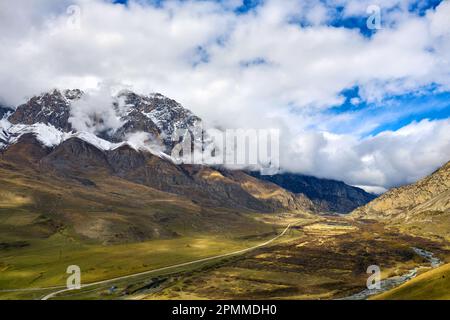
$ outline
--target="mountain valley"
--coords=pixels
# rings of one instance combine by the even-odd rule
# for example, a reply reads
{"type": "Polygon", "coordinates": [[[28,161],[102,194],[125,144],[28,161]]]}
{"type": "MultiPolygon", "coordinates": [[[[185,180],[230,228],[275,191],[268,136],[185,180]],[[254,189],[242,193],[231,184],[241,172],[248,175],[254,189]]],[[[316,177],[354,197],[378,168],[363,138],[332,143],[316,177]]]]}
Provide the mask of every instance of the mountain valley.
{"type": "Polygon", "coordinates": [[[89,104],[85,93],[80,90],[54,90],[35,97],[14,109],[0,108],[0,292],[2,298],[37,299],[64,285],[67,265],[81,265],[84,283],[106,282],[75,293],[63,293],[57,298],[152,299],[342,299],[364,289],[369,265],[380,265],[383,278],[401,275],[416,266],[420,266],[420,277],[430,271],[423,258],[414,253],[413,247],[431,251],[446,263],[450,263],[450,163],[415,184],[393,189],[378,197],[343,182],[284,172],[269,177],[248,169],[234,170],[225,167],[175,163],[170,152],[176,142],[170,136],[179,129],[191,132],[201,127],[201,119],[177,102],[159,94],[141,95],[125,90],[110,98],[112,114],[94,112],[80,122],[76,115],[79,104],[89,104]],[[166,267],[170,268],[147,276],[140,273],[166,267]]]}

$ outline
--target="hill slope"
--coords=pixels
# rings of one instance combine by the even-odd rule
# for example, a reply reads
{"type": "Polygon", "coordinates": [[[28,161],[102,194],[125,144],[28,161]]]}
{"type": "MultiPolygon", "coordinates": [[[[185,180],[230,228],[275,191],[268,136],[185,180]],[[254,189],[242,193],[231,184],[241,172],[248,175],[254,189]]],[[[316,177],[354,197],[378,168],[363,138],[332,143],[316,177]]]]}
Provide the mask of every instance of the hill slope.
{"type": "Polygon", "coordinates": [[[450,264],[446,264],[438,268],[424,273],[400,286],[380,295],[376,296],[375,299],[388,300],[450,300],[450,264]]]}
{"type": "Polygon", "coordinates": [[[398,227],[405,231],[415,234],[432,236],[450,239],[450,161],[429,176],[413,184],[397,188],[392,189],[366,205],[356,210],[352,213],[352,217],[381,220],[398,227]]]}
{"type": "Polygon", "coordinates": [[[208,233],[245,233],[259,228],[258,223],[246,217],[243,213],[260,209],[270,213],[272,207],[243,191],[238,183],[225,181],[209,182],[198,172],[190,173],[152,155],[143,155],[133,150],[122,149],[106,153],[79,139],[71,139],[54,149],[44,147],[38,143],[33,135],[24,135],[18,142],[0,154],[0,211],[2,218],[0,222],[0,242],[9,243],[17,239],[24,240],[49,237],[60,232],[69,232],[71,236],[103,243],[117,243],[141,241],[149,239],[170,238],[197,232],[208,233]],[[131,152],[130,156],[117,160],[118,152],[131,152]],[[109,159],[115,159],[113,167],[109,159]]]}

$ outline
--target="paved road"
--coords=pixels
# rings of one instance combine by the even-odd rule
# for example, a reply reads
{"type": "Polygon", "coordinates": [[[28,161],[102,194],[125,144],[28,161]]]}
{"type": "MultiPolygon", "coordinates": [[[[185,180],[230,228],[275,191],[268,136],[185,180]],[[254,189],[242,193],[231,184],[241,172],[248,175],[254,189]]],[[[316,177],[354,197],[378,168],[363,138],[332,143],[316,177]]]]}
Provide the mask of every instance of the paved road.
{"type": "MultiPolygon", "coordinates": [[[[266,246],[275,241],[281,237],[284,236],[291,226],[290,223],[280,234],[273,238],[261,244],[245,249],[229,253],[206,258],[201,259],[184,263],[174,265],[152,270],[119,277],[87,284],[81,286],[81,288],[85,288],[109,283],[139,276],[146,275],[159,272],[200,263],[236,255],[243,254],[256,249],[266,246]]],[[[52,298],[60,294],[66,292],[74,290],[65,288],[61,290],[51,293],[42,298],[42,300],[47,300],[52,298]]],[[[33,290],[39,290],[38,288],[33,290]]],[[[46,289],[51,289],[49,288],[43,288],[46,289]]]]}

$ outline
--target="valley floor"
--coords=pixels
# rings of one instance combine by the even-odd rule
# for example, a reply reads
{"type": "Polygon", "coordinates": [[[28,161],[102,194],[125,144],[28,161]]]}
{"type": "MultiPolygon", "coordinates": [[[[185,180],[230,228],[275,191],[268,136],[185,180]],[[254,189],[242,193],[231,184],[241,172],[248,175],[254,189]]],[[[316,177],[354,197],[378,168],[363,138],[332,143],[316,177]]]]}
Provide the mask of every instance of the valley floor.
{"type": "MultiPolygon", "coordinates": [[[[292,227],[274,242],[249,252],[159,272],[101,284],[76,291],[65,292],[53,298],[60,299],[340,299],[364,290],[368,276],[366,272],[368,265],[378,265],[381,269],[383,278],[401,275],[418,266],[427,266],[427,261],[413,252],[412,247],[422,248],[432,252],[445,261],[450,262],[449,246],[433,240],[399,234],[371,221],[355,221],[342,217],[330,217],[295,214],[278,215],[255,215],[250,217],[270,226],[271,233],[257,233],[252,236],[221,237],[217,236],[181,237],[170,240],[154,240],[141,243],[103,246],[70,241],[59,235],[33,243],[23,248],[0,248],[0,299],[40,299],[44,296],[61,289],[56,288],[32,291],[7,291],[19,288],[40,288],[64,285],[68,275],[64,272],[68,265],[75,264],[81,267],[83,284],[104,280],[236,251],[256,246],[281,233],[288,223],[292,223],[292,227]]],[[[425,273],[400,287],[377,297],[391,299],[400,298],[449,298],[436,292],[440,287],[444,293],[449,278],[447,266],[425,273]],[[429,293],[418,294],[416,290],[422,290],[433,286],[429,293]]]]}
{"type": "Polygon", "coordinates": [[[266,239],[268,235],[262,235],[249,240],[233,239],[217,236],[182,237],[169,240],[156,240],[133,244],[113,245],[105,246],[68,241],[63,237],[58,235],[46,240],[37,241],[24,248],[9,248],[0,250],[1,271],[0,276],[0,298],[37,298],[46,290],[28,291],[22,291],[16,289],[27,289],[65,286],[68,275],[64,272],[69,265],[78,265],[81,269],[83,283],[89,283],[137,273],[222,254],[247,248],[257,244],[266,239]]]}
{"type": "MultiPolygon", "coordinates": [[[[164,285],[158,290],[152,290],[146,294],[142,293],[134,298],[143,299],[312,299],[340,299],[364,290],[369,276],[366,272],[368,265],[379,265],[383,278],[401,275],[418,266],[429,266],[428,262],[413,252],[412,247],[426,248],[442,258],[450,258],[448,247],[433,241],[386,231],[383,226],[372,222],[351,222],[342,218],[327,218],[320,221],[294,228],[286,239],[270,247],[262,249],[202,271],[172,279],[171,284],[164,285]]],[[[428,268],[422,268],[420,272],[424,272],[428,268]]]]}

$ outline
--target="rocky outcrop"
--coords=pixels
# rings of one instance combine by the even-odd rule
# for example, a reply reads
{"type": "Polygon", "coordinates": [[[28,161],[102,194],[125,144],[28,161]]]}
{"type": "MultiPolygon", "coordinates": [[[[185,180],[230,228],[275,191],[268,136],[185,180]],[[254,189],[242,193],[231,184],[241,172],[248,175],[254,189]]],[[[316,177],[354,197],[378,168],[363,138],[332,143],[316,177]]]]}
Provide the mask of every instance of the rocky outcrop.
{"type": "Polygon", "coordinates": [[[58,90],[55,90],[32,98],[26,103],[17,107],[16,111],[7,119],[14,124],[22,124],[31,125],[37,123],[42,123],[53,126],[65,132],[69,132],[72,130],[72,126],[69,121],[70,115],[70,106],[72,102],[80,98],[83,93],[79,90],[66,90],[62,92],[58,90]]]}

